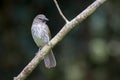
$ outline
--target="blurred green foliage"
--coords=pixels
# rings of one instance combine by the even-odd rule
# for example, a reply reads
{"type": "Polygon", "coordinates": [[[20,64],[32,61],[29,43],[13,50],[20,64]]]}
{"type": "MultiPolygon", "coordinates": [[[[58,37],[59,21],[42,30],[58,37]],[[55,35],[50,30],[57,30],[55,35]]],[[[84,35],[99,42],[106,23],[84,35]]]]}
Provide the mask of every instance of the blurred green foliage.
{"type": "MultiPolygon", "coordinates": [[[[53,48],[53,51],[56,57],[57,61],[57,65],[58,66],[53,69],[46,69],[43,62],[37,67],[27,79],[28,80],[120,80],[120,17],[120,1],[118,0],[112,1],[114,0],[109,0],[99,8],[98,7],[97,11],[85,20],[68,34],[64,39],[53,48]]],[[[47,23],[50,27],[51,33],[52,33],[52,37],[54,37],[56,33],[60,30],[65,23],[58,12],[58,11],[53,1],[54,0],[1,0],[0,3],[0,80],[12,80],[14,76],[17,76],[28,63],[35,55],[36,51],[37,53],[38,48],[34,42],[31,35],[31,25],[34,18],[37,14],[44,14],[48,17],[50,21],[47,23]]],[[[58,2],[62,10],[66,17],[70,20],[80,13],[81,12],[94,1],[92,0],[58,0],[58,2]]]]}

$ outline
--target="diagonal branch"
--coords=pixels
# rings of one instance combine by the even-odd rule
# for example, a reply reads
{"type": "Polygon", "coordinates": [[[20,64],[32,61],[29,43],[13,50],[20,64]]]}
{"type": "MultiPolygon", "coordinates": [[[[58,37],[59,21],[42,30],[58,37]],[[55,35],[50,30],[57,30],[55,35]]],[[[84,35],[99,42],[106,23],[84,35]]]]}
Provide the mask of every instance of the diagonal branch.
{"type": "Polygon", "coordinates": [[[56,0],[54,0],[54,2],[60,14],[67,24],[68,21],[69,22],[65,16],[63,14],[56,0]]]}
{"type": "Polygon", "coordinates": [[[52,48],[66,36],[68,32],[70,32],[76,25],[80,23],[89,16],[102,4],[106,1],[108,0],[97,0],[94,2],[81,13],[69,22],[64,25],[63,27],[55,37],[51,39],[53,40],[49,41],[49,43],[44,46],[41,51],[38,52],[38,53],[29,63],[17,77],[14,77],[14,80],[25,80],[26,78],[35,68],[41,61],[42,60],[43,60],[46,55],[47,55],[51,48],[52,48]]]}

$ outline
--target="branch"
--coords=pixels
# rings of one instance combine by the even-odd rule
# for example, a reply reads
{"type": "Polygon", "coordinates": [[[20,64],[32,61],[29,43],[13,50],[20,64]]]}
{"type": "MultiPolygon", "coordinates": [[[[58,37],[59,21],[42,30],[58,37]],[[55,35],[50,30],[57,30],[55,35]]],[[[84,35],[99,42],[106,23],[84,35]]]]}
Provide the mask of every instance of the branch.
{"type": "Polygon", "coordinates": [[[81,13],[69,22],[64,25],[63,27],[55,37],[51,39],[53,40],[49,41],[49,43],[44,46],[41,51],[39,51],[37,55],[30,61],[32,62],[29,62],[29,63],[17,77],[14,77],[14,80],[25,80],[26,78],[34,69],[41,61],[42,60],[43,60],[46,55],[47,55],[51,48],[52,48],[65,37],[67,33],[71,31],[76,25],[80,23],[90,15],[102,4],[106,1],[108,0],[97,0],[94,2],[81,13]]]}
{"type": "Polygon", "coordinates": [[[60,14],[67,24],[68,21],[69,22],[65,16],[63,14],[56,0],[54,0],[54,2],[60,14]]]}

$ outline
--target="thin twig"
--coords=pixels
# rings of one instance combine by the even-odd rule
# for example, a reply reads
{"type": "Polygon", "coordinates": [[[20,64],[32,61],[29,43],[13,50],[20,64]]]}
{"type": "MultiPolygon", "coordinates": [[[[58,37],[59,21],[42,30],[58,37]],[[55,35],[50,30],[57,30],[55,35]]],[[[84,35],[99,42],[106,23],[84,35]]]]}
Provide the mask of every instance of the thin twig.
{"type": "Polygon", "coordinates": [[[29,63],[22,71],[17,77],[14,77],[14,80],[25,80],[27,76],[31,73],[40,62],[42,60],[43,60],[46,55],[47,55],[51,48],[52,48],[65,37],[67,33],[71,31],[76,25],[80,23],[89,16],[101,5],[106,1],[108,0],[97,0],[94,2],[81,13],[69,22],[64,25],[63,27],[57,34],[54,38],[51,38],[53,39],[49,41],[49,43],[44,46],[31,61],[30,63],[29,61],[29,63]]]}
{"type": "Polygon", "coordinates": [[[63,14],[56,0],[54,0],[54,2],[60,14],[67,24],[68,21],[69,22],[68,20],[63,14]]]}

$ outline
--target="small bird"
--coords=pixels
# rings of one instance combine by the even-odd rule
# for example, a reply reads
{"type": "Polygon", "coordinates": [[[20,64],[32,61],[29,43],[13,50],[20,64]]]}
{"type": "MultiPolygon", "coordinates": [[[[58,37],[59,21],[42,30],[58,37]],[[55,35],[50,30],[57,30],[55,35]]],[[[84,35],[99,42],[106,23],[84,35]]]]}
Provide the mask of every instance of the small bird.
{"type": "MultiPolygon", "coordinates": [[[[33,21],[31,29],[32,36],[36,44],[39,48],[39,50],[41,50],[43,46],[47,43],[48,43],[51,38],[51,34],[49,29],[46,23],[48,21],[48,17],[47,19],[46,16],[42,14],[40,14],[36,16],[33,21]]],[[[56,61],[53,53],[52,50],[51,50],[49,54],[46,55],[44,59],[45,67],[47,68],[51,68],[56,66],[56,61]]]]}

